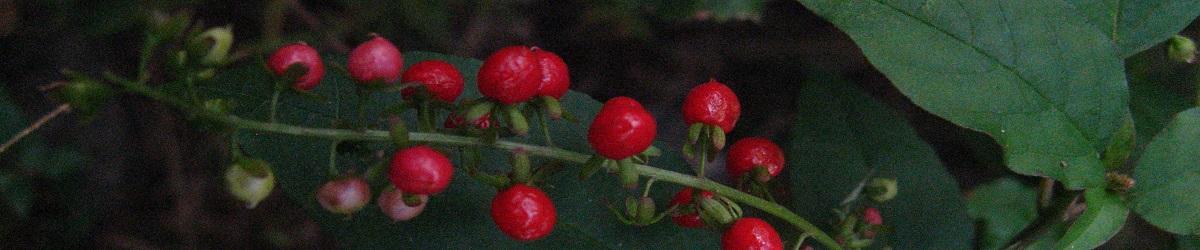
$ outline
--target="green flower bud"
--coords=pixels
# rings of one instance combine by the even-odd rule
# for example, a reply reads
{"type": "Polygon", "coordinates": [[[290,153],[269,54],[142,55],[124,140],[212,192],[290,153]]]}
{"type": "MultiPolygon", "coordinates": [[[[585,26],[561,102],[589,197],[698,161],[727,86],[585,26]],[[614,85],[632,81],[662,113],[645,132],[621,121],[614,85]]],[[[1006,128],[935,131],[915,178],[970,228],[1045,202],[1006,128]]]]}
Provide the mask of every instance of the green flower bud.
{"type": "Polygon", "coordinates": [[[742,210],[736,203],[724,197],[716,196],[710,198],[701,196],[698,203],[699,205],[701,219],[705,221],[705,225],[709,225],[718,227],[722,227],[736,220],[742,216],[742,210]]]}
{"type": "Polygon", "coordinates": [[[204,55],[201,61],[202,64],[208,66],[218,66],[224,64],[226,61],[233,42],[233,33],[229,27],[215,27],[207,30],[198,36],[199,41],[204,44],[209,45],[207,51],[204,55]]]}
{"type": "Polygon", "coordinates": [[[1175,37],[1170,38],[1168,42],[1167,53],[1169,59],[1179,62],[1193,63],[1195,61],[1196,47],[1194,42],[1190,39],[1186,37],[1178,35],[1173,36],[1175,37]]]}
{"type": "Polygon", "coordinates": [[[893,199],[897,195],[898,191],[897,183],[896,179],[890,178],[874,178],[867,184],[869,198],[880,203],[893,199]]]}
{"type": "Polygon", "coordinates": [[[242,159],[235,162],[231,167],[226,170],[225,178],[227,187],[233,196],[239,200],[245,202],[248,209],[253,209],[257,204],[268,196],[272,191],[275,185],[275,178],[268,164],[264,161],[256,159],[242,159]]]}
{"type": "Polygon", "coordinates": [[[72,80],[68,83],[58,92],[60,97],[67,103],[77,110],[81,112],[86,116],[90,116],[96,109],[113,95],[113,90],[108,86],[87,78],[80,77],[72,80]]]}

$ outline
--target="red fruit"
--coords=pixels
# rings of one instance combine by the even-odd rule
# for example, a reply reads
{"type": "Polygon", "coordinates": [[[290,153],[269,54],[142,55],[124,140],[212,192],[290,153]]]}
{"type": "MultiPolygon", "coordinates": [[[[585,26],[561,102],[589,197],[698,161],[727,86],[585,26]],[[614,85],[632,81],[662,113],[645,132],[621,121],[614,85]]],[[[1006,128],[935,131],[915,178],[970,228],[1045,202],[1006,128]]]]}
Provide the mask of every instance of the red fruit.
{"type": "Polygon", "coordinates": [[[730,147],[727,158],[726,167],[729,175],[736,179],[751,171],[757,166],[765,166],[771,177],[777,176],[782,170],[785,164],[785,159],[782,151],[779,146],[767,139],[761,138],[745,138],[736,142],[730,147]]]}
{"type": "Polygon", "coordinates": [[[541,76],[539,88],[537,95],[549,96],[559,100],[568,91],[570,83],[568,68],[564,61],[560,57],[554,53],[549,51],[539,49],[535,47],[532,52],[536,58],[541,69],[541,76]]]}
{"type": "Polygon", "coordinates": [[[588,131],[588,141],[597,153],[610,159],[623,159],[641,153],[651,145],[656,134],[656,123],[653,117],[636,101],[627,97],[616,97],[606,102],[597,114],[588,131]]]}
{"type": "Polygon", "coordinates": [[[769,223],[757,218],[746,217],[737,220],[727,229],[722,237],[722,249],[727,250],[753,249],[756,250],[779,250],[783,249],[782,241],[774,228],[769,223]]]}
{"type": "Polygon", "coordinates": [[[292,87],[299,90],[310,90],[316,87],[322,78],[325,72],[324,64],[316,50],[302,42],[298,42],[287,45],[276,50],[270,57],[267,63],[270,70],[277,76],[284,76],[288,68],[295,64],[299,64],[305,67],[307,71],[303,75],[292,82],[292,87]]]}
{"type": "Polygon", "coordinates": [[[547,236],[552,230],[556,222],[556,212],[553,204],[546,194],[539,189],[521,184],[516,184],[497,194],[492,202],[491,213],[494,222],[502,232],[514,239],[524,241],[536,240],[547,236]]]}
{"type": "MultiPolygon", "coordinates": [[[[429,61],[424,61],[414,64],[408,70],[404,72],[401,79],[403,83],[410,83],[414,82],[419,83],[434,97],[439,100],[449,103],[453,103],[458,96],[462,93],[464,86],[464,81],[459,71],[452,65],[444,61],[438,60],[433,60],[429,61]]],[[[406,100],[416,93],[416,88],[404,88],[401,93],[406,100]]]]}
{"type": "Polygon", "coordinates": [[[453,170],[451,161],[439,152],[427,146],[421,145],[398,150],[394,155],[390,164],[389,178],[396,188],[406,193],[427,195],[439,193],[448,186],[452,178],[453,170]]]}
{"type": "Polygon", "coordinates": [[[382,37],[374,36],[371,39],[359,45],[350,52],[347,68],[352,79],[361,84],[369,84],[380,82],[386,84],[390,84],[399,79],[403,65],[403,58],[399,50],[389,41],[382,37]]]}
{"type": "Polygon", "coordinates": [[[342,214],[351,214],[361,209],[368,203],[371,196],[369,185],[365,179],[361,177],[349,177],[329,181],[321,186],[317,194],[318,201],[323,208],[333,213],[342,214]]]}
{"type": "Polygon", "coordinates": [[[698,122],[708,124],[719,126],[724,132],[729,133],[735,125],[740,115],[740,103],[736,95],[725,85],[715,80],[711,80],[693,88],[685,98],[683,105],[683,113],[685,122],[690,125],[698,122]]]}
{"type": "Polygon", "coordinates": [[[420,205],[414,206],[409,206],[404,202],[403,193],[399,189],[387,188],[378,198],[378,203],[383,213],[393,219],[393,221],[406,221],[416,217],[422,212],[426,205],[429,197],[425,195],[418,195],[419,200],[421,201],[420,205]]]}
{"type": "Polygon", "coordinates": [[[864,210],[863,214],[863,218],[864,222],[870,225],[882,225],[883,221],[879,210],[873,207],[869,207],[864,210]]]}
{"type": "Polygon", "coordinates": [[[478,73],[478,87],[481,94],[503,104],[508,105],[527,101],[537,94],[540,86],[541,70],[537,58],[530,48],[522,46],[509,46],[495,52],[485,60],[478,73]]]}
{"type": "MultiPolygon", "coordinates": [[[[677,206],[681,209],[686,207],[691,209],[687,213],[679,214],[671,214],[671,218],[674,223],[680,226],[690,228],[699,228],[704,226],[704,223],[699,214],[699,207],[692,202],[693,198],[693,188],[685,188],[674,195],[668,206],[668,207],[677,206]]],[[[713,194],[708,191],[702,191],[701,196],[705,198],[712,198],[713,194]]]]}
{"type": "MultiPolygon", "coordinates": [[[[465,123],[464,118],[458,114],[453,113],[449,116],[448,116],[443,125],[446,128],[452,129],[462,127],[465,123]]],[[[480,118],[472,122],[471,125],[475,127],[475,128],[484,129],[490,128],[491,123],[490,114],[485,114],[480,118]]]]}

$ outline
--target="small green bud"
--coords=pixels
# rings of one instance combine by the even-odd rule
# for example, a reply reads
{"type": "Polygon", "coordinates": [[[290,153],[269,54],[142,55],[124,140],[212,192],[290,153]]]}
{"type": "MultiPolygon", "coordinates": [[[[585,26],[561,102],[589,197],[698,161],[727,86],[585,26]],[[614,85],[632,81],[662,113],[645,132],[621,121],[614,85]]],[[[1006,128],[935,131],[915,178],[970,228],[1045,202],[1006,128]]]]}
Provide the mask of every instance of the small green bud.
{"type": "Polygon", "coordinates": [[[1195,43],[1191,39],[1184,36],[1176,35],[1168,40],[1167,54],[1169,59],[1179,62],[1193,63],[1195,61],[1196,47],[1195,43]]]}
{"type": "Polygon", "coordinates": [[[868,196],[874,201],[882,203],[892,199],[897,195],[898,191],[897,183],[896,179],[890,178],[873,178],[868,184],[868,196]]]}
{"type": "Polygon", "coordinates": [[[686,144],[694,144],[698,142],[705,127],[704,123],[694,123],[689,127],[688,134],[688,140],[686,144]]]}
{"type": "Polygon", "coordinates": [[[219,66],[226,63],[230,48],[232,47],[233,39],[233,33],[229,27],[215,27],[207,30],[198,36],[198,41],[204,44],[209,45],[208,50],[203,57],[201,61],[204,66],[219,66]]]}
{"type": "Polygon", "coordinates": [[[247,209],[253,209],[262,200],[269,196],[275,185],[275,178],[268,164],[264,161],[257,159],[251,159],[247,158],[238,160],[229,168],[226,171],[225,178],[227,187],[233,196],[239,200],[246,203],[247,209]]]}
{"type": "Polygon", "coordinates": [[[701,218],[705,221],[705,225],[709,225],[718,227],[722,227],[736,220],[742,216],[742,210],[737,204],[726,198],[718,196],[712,197],[701,197],[698,202],[700,211],[701,218]]]}
{"type": "Polygon", "coordinates": [[[479,102],[469,107],[463,116],[465,121],[476,121],[482,118],[486,115],[489,114],[494,107],[495,104],[491,102],[479,102]]]}
{"type": "Polygon", "coordinates": [[[542,96],[541,98],[543,101],[547,115],[550,119],[557,120],[562,118],[564,112],[561,104],[559,100],[549,96],[542,96]]]}
{"type": "Polygon", "coordinates": [[[91,79],[81,77],[72,80],[68,83],[58,92],[62,99],[67,103],[84,114],[89,115],[95,112],[103,102],[107,101],[113,94],[113,90],[108,86],[95,81],[91,79]]]}
{"type": "Polygon", "coordinates": [[[514,106],[506,106],[504,110],[508,117],[508,121],[510,126],[511,131],[515,134],[519,136],[523,136],[527,135],[530,128],[529,127],[528,121],[524,114],[521,113],[519,109],[514,106]]]}
{"type": "Polygon", "coordinates": [[[641,197],[637,203],[638,208],[636,216],[636,221],[644,225],[652,224],[655,220],[656,214],[656,205],[653,199],[649,197],[641,197]]]}
{"type": "Polygon", "coordinates": [[[725,146],[726,140],[726,135],[724,131],[720,127],[709,125],[708,130],[710,133],[711,142],[711,146],[713,151],[720,151],[725,146]]]}

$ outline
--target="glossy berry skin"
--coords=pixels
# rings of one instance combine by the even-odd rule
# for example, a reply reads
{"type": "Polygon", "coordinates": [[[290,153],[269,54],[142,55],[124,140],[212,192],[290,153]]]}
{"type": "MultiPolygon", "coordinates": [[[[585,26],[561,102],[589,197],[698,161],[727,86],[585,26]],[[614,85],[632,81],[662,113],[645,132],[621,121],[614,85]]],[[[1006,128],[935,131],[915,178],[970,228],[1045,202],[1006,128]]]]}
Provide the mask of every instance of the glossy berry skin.
{"type": "Polygon", "coordinates": [[[785,159],[781,148],[771,141],[763,138],[745,138],[735,142],[730,148],[726,160],[726,166],[728,174],[736,179],[750,172],[757,166],[765,166],[771,177],[777,176],[782,170],[785,164],[785,159]]]}
{"type": "Polygon", "coordinates": [[[624,159],[642,152],[651,145],[656,134],[656,123],[653,117],[636,101],[627,97],[616,97],[606,102],[597,114],[588,131],[588,141],[597,153],[609,159],[624,159]]]}
{"type": "MultiPolygon", "coordinates": [[[[699,214],[698,207],[692,202],[693,198],[693,188],[684,188],[684,189],[676,193],[667,207],[672,207],[677,206],[681,208],[688,206],[692,206],[693,210],[685,214],[672,214],[671,218],[674,223],[680,226],[690,228],[700,228],[704,226],[704,223],[699,214]]],[[[712,198],[713,194],[708,191],[702,191],[701,196],[705,198],[712,198]]]]}
{"type": "Polygon", "coordinates": [[[403,58],[400,51],[389,41],[383,37],[375,36],[373,38],[359,45],[350,52],[348,60],[347,69],[352,79],[361,84],[368,84],[379,83],[390,84],[396,81],[400,78],[403,65],[403,58]]]}
{"type": "MultiPolygon", "coordinates": [[[[447,117],[447,118],[444,122],[443,127],[453,129],[461,127],[466,123],[465,118],[458,114],[453,113],[447,117]]],[[[492,122],[490,118],[490,114],[485,114],[480,118],[474,121],[469,124],[476,128],[482,129],[486,129],[491,127],[492,122]]]]}
{"type": "Polygon", "coordinates": [[[303,65],[307,70],[304,74],[291,83],[294,89],[308,91],[316,87],[320,82],[325,73],[325,67],[317,51],[313,48],[302,42],[297,42],[282,47],[278,49],[268,58],[267,65],[274,75],[282,77],[286,74],[288,68],[295,64],[303,65]]]}
{"type": "Polygon", "coordinates": [[[740,103],[736,95],[725,85],[715,80],[711,80],[693,88],[685,98],[683,105],[683,110],[684,119],[687,124],[701,123],[719,126],[724,132],[729,133],[734,127],[740,115],[740,103]]]}
{"type": "Polygon", "coordinates": [[[725,232],[722,237],[722,249],[727,250],[780,250],[784,248],[781,240],[775,229],[768,223],[758,218],[744,217],[734,222],[725,232]]]}
{"type": "Polygon", "coordinates": [[[553,204],[546,194],[539,189],[521,184],[516,184],[497,194],[492,202],[491,213],[494,222],[503,233],[514,239],[522,241],[531,241],[545,237],[551,232],[556,222],[556,212],[553,204]]]}
{"type": "Polygon", "coordinates": [[[478,87],[481,94],[502,104],[507,105],[528,101],[538,93],[540,85],[541,71],[537,58],[530,48],[522,46],[511,46],[500,49],[488,57],[482,65],[478,73],[478,87]]]}
{"type": "MultiPolygon", "coordinates": [[[[403,83],[419,83],[436,99],[449,103],[453,103],[458,96],[462,93],[464,86],[464,80],[459,71],[452,65],[444,61],[438,60],[431,60],[417,63],[411,66],[408,70],[404,72],[401,78],[403,83]]],[[[403,98],[408,99],[417,92],[415,88],[404,88],[401,92],[403,98]]]]}
{"type": "Polygon", "coordinates": [[[568,91],[570,84],[569,72],[566,64],[561,57],[552,52],[534,48],[533,53],[537,60],[540,67],[541,75],[539,88],[537,96],[549,96],[559,100],[568,91]]]}
{"type": "Polygon", "coordinates": [[[427,195],[439,193],[448,187],[452,177],[453,169],[451,161],[441,153],[427,146],[422,145],[407,148],[396,151],[390,163],[389,178],[395,187],[405,193],[427,195]]]}
{"type": "Polygon", "coordinates": [[[369,201],[371,197],[370,189],[366,180],[361,177],[349,177],[329,181],[320,187],[317,193],[318,201],[323,208],[333,213],[340,214],[351,214],[363,208],[369,201]]]}
{"type": "Polygon", "coordinates": [[[387,188],[378,198],[377,202],[380,207],[381,211],[395,222],[411,220],[422,213],[428,202],[428,196],[424,195],[418,195],[418,198],[421,202],[421,204],[416,206],[408,206],[404,201],[403,192],[397,189],[387,188]]]}

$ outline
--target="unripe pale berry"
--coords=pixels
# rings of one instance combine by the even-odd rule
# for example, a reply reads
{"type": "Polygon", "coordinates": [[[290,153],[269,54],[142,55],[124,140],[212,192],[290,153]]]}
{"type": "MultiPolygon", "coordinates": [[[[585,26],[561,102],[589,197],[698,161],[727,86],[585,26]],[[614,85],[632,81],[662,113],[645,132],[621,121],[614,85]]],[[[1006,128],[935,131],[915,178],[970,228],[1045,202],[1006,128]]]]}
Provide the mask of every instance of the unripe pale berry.
{"type": "Polygon", "coordinates": [[[402,191],[394,188],[387,188],[378,198],[377,202],[383,213],[395,221],[407,221],[421,214],[425,208],[428,202],[428,196],[424,195],[416,195],[420,201],[420,204],[416,206],[410,206],[405,203],[402,191]]]}
{"type": "Polygon", "coordinates": [[[370,189],[366,180],[361,177],[346,177],[329,181],[320,187],[317,193],[317,197],[318,201],[323,208],[332,213],[349,215],[363,208],[369,201],[371,197],[370,189]]]}
{"type": "MultiPolygon", "coordinates": [[[[452,129],[461,127],[467,123],[462,115],[455,113],[453,113],[448,116],[443,125],[443,127],[452,129]]],[[[492,122],[490,118],[490,114],[485,114],[477,120],[468,123],[475,128],[484,129],[491,128],[492,122]]]]}
{"type": "Polygon", "coordinates": [[[785,160],[781,148],[774,143],[767,139],[761,138],[744,138],[734,143],[730,148],[727,157],[726,168],[730,176],[737,179],[750,172],[757,167],[765,167],[770,176],[760,177],[757,176],[753,178],[766,178],[766,180],[759,180],[764,182],[777,175],[781,172],[785,164],[785,160]]]}
{"type": "Polygon", "coordinates": [[[498,193],[492,202],[491,215],[498,228],[505,234],[514,239],[522,241],[530,241],[542,238],[550,234],[556,222],[556,211],[552,202],[544,192],[536,188],[520,184],[516,184],[498,193]]]}
{"type": "Polygon", "coordinates": [[[391,42],[384,38],[379,36],[374,36],[371,39],[359,45],[350,52],[348,60],[347,69],[351,77],[358,83],[363,85],[380,83],[385,84],[392,84],[400,78],[403,65],[403,58],[400,51],[391,42]]]}
{"type": "Polygon", "coordinates": [[[715,80],[710,80],[707,82],[697,86],[692,89],[685,98],[682,109],[685,122],[690,125],[696,123],[701,123],[719,126],[726,133],[730,132],[734,127],[740,115],[740,103],[736,95],[725,85],[715,80]]]}
{"type": "Polygon", "coordinates": [[[396,151],[391,161],[389,172],[389,179],[396,188],[406,193],[427,195],[439,193],[448,187],[452,177],[453,169],[452,162],[441,153],[427,146],[422,145],[407,148],[396,151]]]}
{"type": "MultiPolygon", "coordinates": [[[[417,63],[411,66],[402,76],[402,83],[419,83],[435,98],[444,102],[453,103],[458,96],[462,93],[464,86],[464,80],[460,73],[453,65],[441,60],[431,60],[417,63]]],[[[411,87],[402,89],[402,96],[407,99],[416,93],[416,89],[411,87]]]]}
{"type": "Polygon", "coordinates": [[[283,77],[287,74],[288,69],[295,65],[303,66],[304,74],[298,77],[290,83],[293,88],[306,91],[315,88],[320,82],[325,73],[325,68],[323,62],[315,49],[302,42],[298,42],[284,46],[276,50],[270,57],[267,63],[268,67],[276,76],[283,77]]]}
{"type": "Polygon", "coordinates": [[[259,202],[269,196],[275,185],[275,177],[268,164],[262,160],[254,159],[244,159],[236,162],[226,171],[225,176],[226,185],[231,194],[236,198],[246,204],[246,208],[251,209],[256,207],[259,202]]]}
{"type": "Polygon", "coordinates": [[[726,231],[722,237],[722,249],[727,250],[780,250],[784,248],[781,239],[775,229],[767,222],[757,218],[747,217],[736,220],[726,231]]]}
{"type": "Polygon", "coordinates": [[[624,159],[644,151],[651,145],[656,135],[656,123],[653,117],[636,101],[627,97],[616,97],[606,102],[597,114],[588,131],[588,141],[595,151],[602,156],[614,160],[624,159]]]}
{"type": "Polygon", "coordinates": [[[540,85],[541,75],[540,65],[532,50],[524,46],[511,46],[500,49],[488,57],[481,66],[478,75],[478,87],[481,94],[502,104],[509,105],[528,101],[538,93],[540,85]]]}
{"type": "Polygon", "coordinates": [[[538,95],[545,96],[549,96],[559,100],[569,90],[570,82],[568,67],[561,57],[552,52],[536,48],[533,49],[534,58],[536,57],[541,70],[539,85],[538,95]]]}

